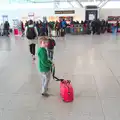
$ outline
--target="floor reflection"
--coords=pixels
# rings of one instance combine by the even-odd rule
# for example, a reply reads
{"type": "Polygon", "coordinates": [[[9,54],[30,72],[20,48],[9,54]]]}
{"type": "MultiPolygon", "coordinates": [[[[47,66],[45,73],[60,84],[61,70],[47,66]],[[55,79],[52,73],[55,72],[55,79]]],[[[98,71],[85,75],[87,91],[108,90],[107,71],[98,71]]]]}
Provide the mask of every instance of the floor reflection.
{"type": "Polygon", "coordinates": [[[0,37],[0,51],[11,51],[11,39],[8,37],[0,37]]]}

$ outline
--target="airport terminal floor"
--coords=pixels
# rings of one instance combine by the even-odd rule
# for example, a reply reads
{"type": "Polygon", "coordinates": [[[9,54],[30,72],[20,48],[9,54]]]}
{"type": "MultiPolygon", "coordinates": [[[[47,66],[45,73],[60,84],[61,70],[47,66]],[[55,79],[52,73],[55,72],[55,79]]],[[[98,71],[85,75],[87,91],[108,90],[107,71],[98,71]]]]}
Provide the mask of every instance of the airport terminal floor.
{"type": "Polygon", "coordinates": [[[54,60],[56,68],[56,76],[62,78],[71,80],[74,88],[75,98],[72,103],[64,103],[61,99],[59,93],[59,82],[57,82],[52,79],[51,80],[49,88],[49,92],[50,96],[47,98],[43,98],[41,95],[41,83],[40,74],[37,67],[37,58],[35,64],[32,63],[32,59],[28,47],[28,41],[23,38],[11,36],[10,38],[4,37],[0,37],[0,120],[119,120],[120,118],[120,55],[120,35],[116,36],[111,35],[106,33],[102,35],[94,35],[76,36],[66,35],[65,40],[61,39],[56,39],[57,44],[55,49],[54,60]]]}

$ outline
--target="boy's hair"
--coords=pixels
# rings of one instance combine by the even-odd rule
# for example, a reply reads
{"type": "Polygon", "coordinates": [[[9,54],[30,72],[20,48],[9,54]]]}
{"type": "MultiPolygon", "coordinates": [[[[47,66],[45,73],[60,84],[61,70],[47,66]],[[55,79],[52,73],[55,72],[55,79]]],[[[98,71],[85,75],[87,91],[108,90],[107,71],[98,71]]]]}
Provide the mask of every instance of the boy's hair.
{"type": "Polygon", "coordinates": [[[44,36],[40,38],[40,41],[48,42],[48,38],[45,36],[44,36]]]}

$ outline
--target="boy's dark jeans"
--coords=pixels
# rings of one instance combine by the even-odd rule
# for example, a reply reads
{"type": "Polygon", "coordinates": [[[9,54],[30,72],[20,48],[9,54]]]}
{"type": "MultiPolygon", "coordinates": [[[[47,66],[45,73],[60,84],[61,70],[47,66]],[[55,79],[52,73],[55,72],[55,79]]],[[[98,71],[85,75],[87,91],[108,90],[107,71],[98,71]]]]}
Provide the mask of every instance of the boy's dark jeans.
{"type": "Polygon", "coordinates": [[[53,60],[53,52],[54,54],[53,49],[48,49],[48,56],[50,60],[53,60]]]}

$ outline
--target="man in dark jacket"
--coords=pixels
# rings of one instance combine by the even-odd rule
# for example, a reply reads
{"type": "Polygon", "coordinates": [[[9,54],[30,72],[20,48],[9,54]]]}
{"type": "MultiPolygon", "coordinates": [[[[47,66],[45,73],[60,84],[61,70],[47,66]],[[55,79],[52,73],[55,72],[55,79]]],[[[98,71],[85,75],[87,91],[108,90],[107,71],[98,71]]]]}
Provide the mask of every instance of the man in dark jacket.
{"type": "Polygon", "coordinates": [[[92,21],[91,25],[93,33],[93,36],[96,32],[96,21],[94,21],[96,20],[92,21]]]}
{"type": "Polygon", "coordinates": [[[101,23],[99,19],[97,19],[96,22],[96,33],[99,35],[101,31],[100,32],[101,28],[101,23]]]}
{"type": "Polygon", "coordinates": [[[8,21],[7,20],[4,24],[4,32],[7,37],[9,34],[9,28],[10,26],[8,21]]]}

